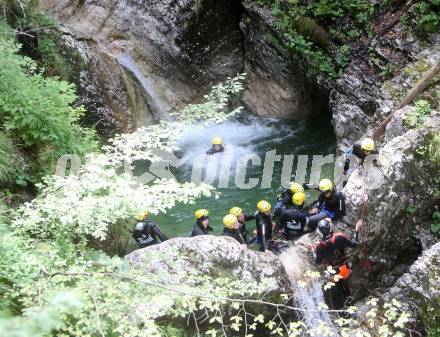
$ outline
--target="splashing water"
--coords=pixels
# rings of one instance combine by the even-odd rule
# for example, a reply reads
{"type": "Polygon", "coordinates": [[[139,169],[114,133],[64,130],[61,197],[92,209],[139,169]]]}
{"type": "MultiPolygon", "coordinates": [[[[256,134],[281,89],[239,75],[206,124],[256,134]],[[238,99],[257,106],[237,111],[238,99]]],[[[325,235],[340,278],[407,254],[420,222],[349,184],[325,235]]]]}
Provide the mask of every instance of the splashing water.
{"type": "MultiPolygon", "coordinates": [[[[283,252],[279,257],[285,268],[291,280],[294,293],[294,306],[302,309],[305,311],[298,311],[298,318],[305,323],[310,335],[317,337],[338,336],[330,316],[328,312],[324,310],[319,310],[325,302],[322,286],[320,280],[308,278],[304,275],[305,271],[314,269],[308,262],[309,260],[306,255],[306,250],[298,245],[295,245],[283,252]]],[[[300,241],[304,238],[303,236],[300,241]]]]}
{"type": "Polygon", "coordinates": [[[299,317],[306,325],[311,335],[318,337],[336,336],[337,334],[332,321],[328,312],[324,310],[320,311],[316,311],[325,303],[321,283],[316,281],[311,284],[302,287],[295,279],[292,282],[294,293],[294,300],[295,306],[299,307],[306,310],[298,313],[299,317]]]}
{"type": "MultiPolygon", "coordinates": [[[[257,178],[261,180],[266,152],[276,150],[276,155],[299,154],[329,154],[335,152],[335,134],[325,119],[301,122],[260,117],[248,114],[211,127],[202,129],[196,125],[192,128],[185,129],[180,140],[180,144],[182,151],[180,155],[186,162],[175,173],[177,180],[182,182],[191,181],[192,164],[195,160],[207,158],[206,152],[211,146],[211,141],[214,136],[221,136],[225,145],[225,151],[232,151],[232,160],[228,187],[218,187],[218,179],[213,183],[222,194],[219,199],[209,198],[198,199],[195,205],[177,205],[166,214],[162,214],[152,217],[170,237],[179,236],[188,236],[194,222],[193,214],[196,209],[205,208],[210,211],[210,223],[214,230],[214,235],[221,234],[223,228],[222,220],[232,206],[238,206],[244,209],[245,213],[254,214],[258,200],[264,199],[275,205],[281,186],[281,173],[283,161],[275,162],[271,186],[262,188],[260,183],[252,189],[239,189],[235,183],[237,159],[244,155],[257,154],[261,159],[261,165],[248,165],[246,173],[246,181],[251,178],[257,178]]],[[[309,201],[315,200],[316,196],[314,191],[307,191],[309,201]]],[[[222,153],[207,157],[216,157],[218,161],[217,165],[221,165],[222,153]]],[[[328,169],[324,166],[323,173],[328,169]]]]}
{"type": "Polygon", "coordinates": [[[214,136],[218,136],[222,138],[224,142],[225,152],[232,155],[235,160],[244,155],[251,154],[258,154],[256,150],[262,142],[266,142],[268,138],[274,137],[283,138],[292,133],[292,130],[287,127],[282,129],[274,127],[277,121],[267,118],[261,118],[253,116],[248,116],[243,120],[230,120],[220,124],[214,125],[208,128],[202,129],[195,127],[186,129],[183,134],[180,141],[180,145],[184,153],[183,159],[185,163],[190,164],[195,160],[197,160],[205,155],[207,150],[211,147],[211,141],[214,136]]]}

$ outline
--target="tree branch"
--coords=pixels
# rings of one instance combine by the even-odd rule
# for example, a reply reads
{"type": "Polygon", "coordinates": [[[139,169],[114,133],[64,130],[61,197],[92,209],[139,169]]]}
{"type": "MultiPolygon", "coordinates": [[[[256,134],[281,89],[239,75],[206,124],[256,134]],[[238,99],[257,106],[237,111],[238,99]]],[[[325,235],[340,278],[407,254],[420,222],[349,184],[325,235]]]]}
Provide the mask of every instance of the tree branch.
{"type": "MultiPolygon", "coordinates": [[[[97,272],[95,273],[103,276],[115,278],[156,287],[176,293],[197,298],[202,298],[217,301],[237,302],[242,304],[245,303],[257,304],[270,306],[276,308],[281,308],[294,311],[307,312],[319,312],[323,310],[304,309],[283,304],[274,303],[262,300],[244,299],[239,299],[221,296],[217,296],[198,294],[193,293],[171,287],[171,286],[151,281],[142,280],[126,275],[118,274],[107,272],[97,272]]],[[[51,273],[42,268],[41,270],[42,274],[46,275],[51,279],[56,276],[76,277],[81,276],[88,277],[93,276],[93,273],[83,272],[57,272],[51,273]]],[[[344,310],[337,310],[329,309],[325,311],[337,313],[344,312],[344,310]]]]}

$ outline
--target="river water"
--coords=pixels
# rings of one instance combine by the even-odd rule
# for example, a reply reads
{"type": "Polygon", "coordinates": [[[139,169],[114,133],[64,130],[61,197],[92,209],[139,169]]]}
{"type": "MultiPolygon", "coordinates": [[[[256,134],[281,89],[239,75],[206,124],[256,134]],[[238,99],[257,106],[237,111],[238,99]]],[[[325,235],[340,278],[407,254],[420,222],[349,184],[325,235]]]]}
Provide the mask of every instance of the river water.
{"type": "MultiPolygon", "coordinates": [[[[246,173],[246,179],[257,178],[261,180],[266,152],[276,150],[276,155],[310,155],[307,172],[310,172],[311,162],[311,155],[325,155],[335,153],[336,147],[336,138],[328,118],[317,118],[313,120],[301,122],[260,117],[249,114],[244,115],[206,129],[196,127],[185,130],[180,142],[182,151],[180,155],[185,162],[180,168],[174,171],[177,180],[182,182],[191,180],[193,164],[201,162],[206,159],[205,152],[211,147],[211,140],[213,136],[219,136],[223,138],[225,145],[225,154],[215,154],[219,166],[225,163],[226,158],[230,158],[231,164],[229,179],[229,183],[223,178],[223,186],[219,186],[218,190],[222,195],[217,199],[213,197],[198,199],[194,205],[178,205],[163,215],[151,216],[151,220],[155,221],[169,237],[182,236],[188,236],[194,223],[194,210],[205,207],[210,213],[210,223],[214,230],[214,235],[220,235],[223,227],[222,220],[232,206],[242,207],[246,213],[255,213],[257,202],[262,199],[268,200],[274,207],[281,188],[281,176],[283,164],[283,160],[275,162],[273,172],[271,185],[262,186],[261,181],[256,187],[249,189],[238,188],[235,179],[237,162],[241,156],[256,155],[261,158],[261,165],[248,165],[246,173]]],[[[333,167],[328,165],[323,167],[321,177],[332,177],[333,167]]],[[[308,202],[316,199],[317,191],[307,191],[308,202]]],[[[294,158],[293,165],[292,176],[296,171],[297,157],[294,158]]],[[[212,184],[218,187],[218,178],[212,184]]]]}

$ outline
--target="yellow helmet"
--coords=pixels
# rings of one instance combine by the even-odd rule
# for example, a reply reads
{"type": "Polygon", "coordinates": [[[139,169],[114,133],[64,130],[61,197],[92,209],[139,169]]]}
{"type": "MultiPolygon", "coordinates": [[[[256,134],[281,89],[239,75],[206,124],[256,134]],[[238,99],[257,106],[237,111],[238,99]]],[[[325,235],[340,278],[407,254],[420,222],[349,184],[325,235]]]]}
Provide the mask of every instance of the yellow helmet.
{"type": "Polygon", "coordinates": [[[290,187],[291,192],[294,194],[298,192],[304,192],[304,189],[302,185],[298,183],[294,182],[293,182],[290,187]]]}
{"type": "Polygon", "coordinates": [[[234,207],[229,210],[229,214],[233,215],[237,217],[239,216],[243,213],[243,209],[239,207],[234,207]]]}
{"type": "Polygon", "coordinates": [[[138,213],[135,217],[136,220],[140,221],[144,220],[145,217],[148,216],[149,212],[147,209],[143,209],[142,211],[138,213]]]}
{"type": "Polygon", "coordinates": [[[226,228],[230,228],[230,229],[234,228],[234,226],[237,222],[238,220],[236,216],[232,214],[227,214],[223,219],[223,223],[226,228]]]}
{"type": "Polygon", "coordinates": [[[223,141],[221,137],[215,136],[217,137],[213,137],[212,140],[212,145],[222,145],[223,143],[223,141]]]}
{"type": "Polygon", "coordinates": [[[258,210],[263,213],[271,210],[271,204],[268,202],[264,200],[262,200],[258,202],[257,207],[258,210]]]}
{"type": "Polygon", "coordinates": [[[197,220],[203,217],[205,217],[209,215],[209,211],[205,209],[197,209],[199,210],[195,211],[194,216],[195,214],[195,219],[197,220]]]}
{"type": "Polygon", "coordinates": [[[303,204],[305,200],[305,196],[304,192],[297,192],[293,195],[292,200],[293,204],[300,206],[303,205],[303,204]]]}
{"type": "Polygon", "coordinates": [[[361,149],[367,151],[373,151],[375,147],[375,144],[373,139],[369,138],[365,138],[364,140],[363,138],[361,145],[361,149]]]}
{"type": "Polygon", "coordinates": [[[323,191],[327,191],[332,190],[333,186],[332,182],[328,179],[322,179],[319,184],[319,190],[323,191]]]}

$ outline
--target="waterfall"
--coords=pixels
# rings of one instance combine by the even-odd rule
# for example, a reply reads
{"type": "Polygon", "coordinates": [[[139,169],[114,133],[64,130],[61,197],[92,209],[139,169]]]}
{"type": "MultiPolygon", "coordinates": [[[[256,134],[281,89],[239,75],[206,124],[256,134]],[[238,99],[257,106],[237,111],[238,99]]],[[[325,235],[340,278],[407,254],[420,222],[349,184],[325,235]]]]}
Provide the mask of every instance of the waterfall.
{"type": "Polygon", "coordinates": [[[302,309],[305,311],[298,311],[298,318],[307,325],[307,330],[311,331],[315,337],[338,336],[337,331],[328,312],[324,310],[319,310],[325,302],[321,281],[317,279],[312,280],[308,279],[304,276],[304,272],[308,270],[312,271],[312,266],[305,255],[303,254],[299,245],[294,245],[280,255],[280,259],[284,266],[291,280],[294,293],[294,306],[302,309]]]}
{"type": "Polygon", "coordinates": [[[170,108],[165,106],[164,105],[161,98],[157,92],[152,84],[152,81],[146,77],[139,68],[131,56],[127,53],[123,53],[117,57],[117,59],[120,65],[134,76],[143,89],[146,100],[151,112],[155,116],[165,117],[168,111],[169,112],[170,108]]]}

